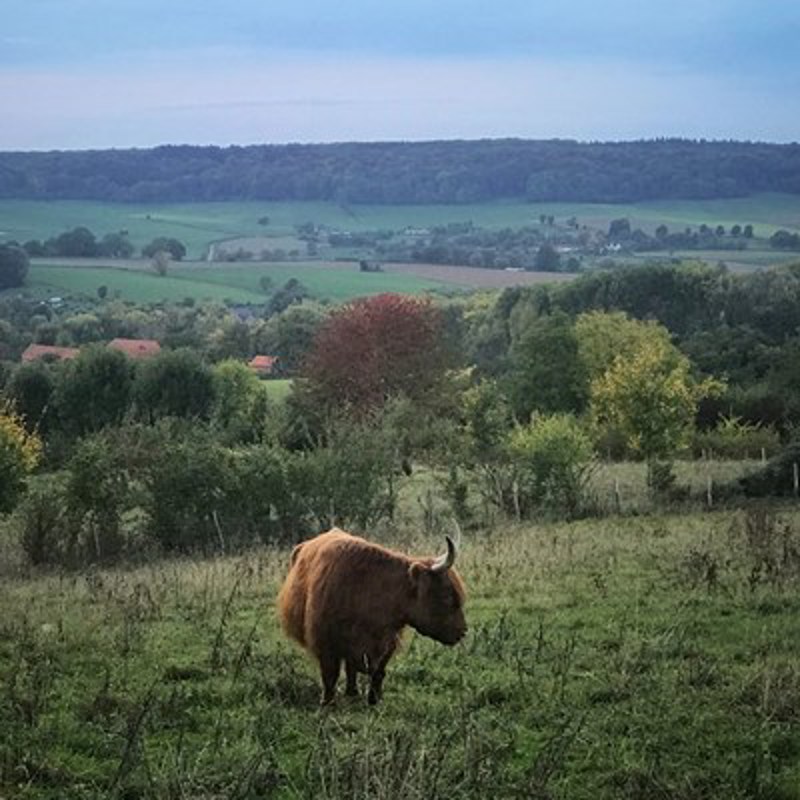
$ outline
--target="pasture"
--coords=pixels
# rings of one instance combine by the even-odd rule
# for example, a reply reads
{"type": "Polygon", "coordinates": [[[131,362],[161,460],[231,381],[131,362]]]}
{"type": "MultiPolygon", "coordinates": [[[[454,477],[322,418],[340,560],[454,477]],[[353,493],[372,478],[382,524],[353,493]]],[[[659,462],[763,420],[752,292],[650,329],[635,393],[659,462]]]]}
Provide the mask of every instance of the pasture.
{"type": "MultiPolygon", "coordinates": [[[[458,565],[468,587],[469,634],[451,650],[412,633],[388,669],[383,703],[376,708],[341,697],[335,709],[320,711],[316,667],[279,634],[272,604],[288,561],[288,548],[262,546],[243,555],[170,561],[76,574],[8,574],[0,586],[0,796],[17,798],[166,797],[307,798],[641,798],[799,798],[800,783],[800,514],[786,506],[770,514],[760,509],[675,515],[660,513],[568,523],[507,525],[465,533],[458,565]]],[[[408,552],[430,553],[441,549],[445,520],[433,518],[424,526],[412,512],[372,535],[408,552]]]]}
{"type": "MultiPolygon", "coordinates": [[[[125,266],[87,266],[85,259],[77,265],[68,265],[64,259],[55,264],[36,263],[30,269],[25,290],[37,296],[78,295],[97,297],[97,288],[104,284],[108,289],[108,296],[138,303],[179,302],[186,299],[262,304],[268,302],[269,294],[260,287],[261,278],[267,277],[272,281],[270,293],[276,291],[291,278],[299,280],[315,299],[341,302],[360,296],[389,292],[416,294],[442,288],[443,282],[412,275],[385,273],[361,273],[354,264],[284,264],[238,265],[220,264],[212,266],[172,265],[166,277],[157,275],[143,262],[125,262],[125,266]]],[[[9,290],[16,295],[20,290],[9,290]]]]}
{"type": "Polygon", "coordinates": [[[581,225],[606,230],[611,219],[628,216],[632,225],[651,232],[662,223],[677,231],[687,226],[753,224],[757,237],[768,237],[778,228],[800,230],[800,195],[762,194],[744,198],[708,200],[655,201],[625,204],[492,202],[480,204],[422,206],[342,205],[323,202],[226,202],[179,204],[118,204],[77,201],[54,201],[48,202],[0,200],[0,240],[46,238],[83,224],[99,235],[126,229],[137,249],[158,236],[173,236],[186,243],[189,258],[204,258],[210,244],[229,239],[267,236],[273,240],[273,247],[305,246],[294,238],[296,225],[311,222],[349,231],[422,227],[472,220],[476,225],[495,229],[538,224],[539,214],[554,215],[558,223],[574,216],[581,225]],[[268,225],[258,224],[262,217],[269,217],[268,225]]]}

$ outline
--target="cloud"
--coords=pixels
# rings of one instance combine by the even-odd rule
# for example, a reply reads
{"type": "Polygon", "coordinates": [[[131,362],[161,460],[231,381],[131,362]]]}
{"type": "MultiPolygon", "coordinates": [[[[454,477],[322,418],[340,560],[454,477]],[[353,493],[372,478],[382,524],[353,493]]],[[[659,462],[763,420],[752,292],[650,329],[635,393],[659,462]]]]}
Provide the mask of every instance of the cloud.
{"type": "Polygon", "coordinates": [[[130,70],[16,70],[13,75],[0,72],[0,102],[6,111],[0,134],[0,149],[25,149],[147,146],[162,143],[217,143],[503,137],[609,139],[672,136],[790,140],[796,136],[796,119],[800,118],[800,100],[776,87],[774,96],[761,85],[723,79],[686,70],[644,69],[637,62],[575,62],[567,64],[555,59],[378,58],[368,57],[341,59],[301,53],[252,64],[172,57],[130,70]]]}

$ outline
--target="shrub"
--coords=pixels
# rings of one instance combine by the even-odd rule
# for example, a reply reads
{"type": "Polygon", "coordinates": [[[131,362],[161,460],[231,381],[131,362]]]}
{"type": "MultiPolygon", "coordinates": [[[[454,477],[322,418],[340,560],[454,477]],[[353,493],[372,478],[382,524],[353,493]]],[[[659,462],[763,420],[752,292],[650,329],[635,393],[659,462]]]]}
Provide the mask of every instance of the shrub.
{"type": "Polygon", "coordinates": [[[25,490],[27,477],[37,465],[41,457],[42,446],[38,435],[27,431],[21,418],[7,399],[0,398],[0,513],[12,510],[19,498],[25,490]]]}
{"type": "Polygon", "coordinates": [[[557,415],[536,417],[529,425],[519,427],[510,434],[508,445],[509,454],[513,464],[517,487],[517,501],[520,515],[529,515],[536,507],[565,512],[571,515],[576,514],[584,503],[586,484],[592,461],[592,447],[589,438],[572,415],[557,415]]]}
{"type": "Polygon", "coordinates": [[[789,496],[794,493],[794,479],[795,463],[800,470],[800,442],[793,442],[784,448],[761,469],[740,479],[739,486],[747,496],[754,497],[779,496],[789,496]]]}
{"type": "Polygon", "coordinates": [[[71,547],[71,535],[66,513],[66,492],[63,476],[56,474],[49,474],[46,484],[42,483],[34,484],[14,511],[14,519],[19,531],[21,547],[29,563],[33,565],[39,565],[65,563],[69,558],[71,547]]]}
{"type": "Polygon", "coordinates": [[[712,454],[718,457],[734,459],[755,458],[759,457],[763,451],[769,455],[774,455],[780,448],[780,437],[777,431],[770,426],[745,421],[740,417],[733,416],[723,417],[713,430],[695,432],[692,448],[695,455],[712,454]]]}
{"type": "Polygon", "coordinates": [[[293,454],[288,465],[288,486],[297,503],[302,503],[314,527],[353,524],[361,530],[383,518],[393,516],[395,500],[394,474],[397,453],[394,441],[380,419],[375,418],[366,422],[338,420],[328,423],[323,444],[311,450],[293,454]]]}
{"type": "Polygon", "coordinates": [[[226,497],[232,483],[229,453],[217,443],[206,429],[201,428],[180,437],[166,439],[153,453],[154,457],[144,466],[141,477],[145,491],[144,506],[148,521],[146,527],[148,533],[166,550],[184,551],[224,546],[223,529],[219,518],[225,519],[224,509],[226,497]]]}

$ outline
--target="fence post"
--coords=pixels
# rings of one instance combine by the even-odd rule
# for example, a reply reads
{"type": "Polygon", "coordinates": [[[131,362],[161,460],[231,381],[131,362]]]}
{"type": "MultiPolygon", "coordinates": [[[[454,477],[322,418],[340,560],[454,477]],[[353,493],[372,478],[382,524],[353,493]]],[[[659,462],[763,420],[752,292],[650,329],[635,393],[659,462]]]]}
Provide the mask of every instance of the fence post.
{"type": "Polygon", "coordinates": [[[795,498],[797,498],[800,491],[800,473],[797,462],[793,462],[793,490],[795,498]]]}
{"type": "Polygon", "coordinates": [[[709,508],[713,507],[713,482],[712,478],[709,473],[707,476],[707,490],[706,494],[707,498],[707,503],[709,508]]]}
{"type": "Polygon", "coordinates": [[[619,484],[619,478],[617,477],[614,482],[614,494],[616,511],[618,514],[621,513],[621,496],[619,484]]]}

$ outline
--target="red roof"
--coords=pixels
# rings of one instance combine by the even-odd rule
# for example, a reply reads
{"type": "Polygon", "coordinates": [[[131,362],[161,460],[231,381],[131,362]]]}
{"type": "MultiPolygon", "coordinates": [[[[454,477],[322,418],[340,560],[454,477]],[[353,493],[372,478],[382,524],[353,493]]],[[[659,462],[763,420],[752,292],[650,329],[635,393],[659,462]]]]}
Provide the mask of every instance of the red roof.
{"type": "Polygon", "coordinates": [[[261,355],[256,355],[251,360],[248,365],[251,369],[261,372],[271,372],[278,358],[277,356],[261,355]]]}
{"type": "Polygon", "coordinates": [[[24,363],[47,357],[60,360],[69,360],[75,358],[79,352],[78,348],[56,346],[37,344],[30,344],[22,354],[21,359],[24,363]]]}
{"type": "Polygon", "coordinates": [[[132,358],[145,358],[156,354],[160,352],[160,345],[156,340],[116,338],[107,344],[110,348],[122,351],[132,358]]]}

